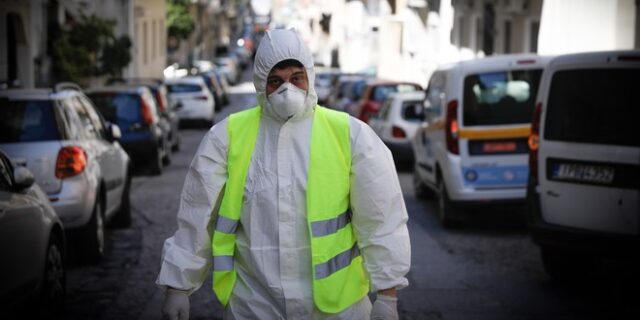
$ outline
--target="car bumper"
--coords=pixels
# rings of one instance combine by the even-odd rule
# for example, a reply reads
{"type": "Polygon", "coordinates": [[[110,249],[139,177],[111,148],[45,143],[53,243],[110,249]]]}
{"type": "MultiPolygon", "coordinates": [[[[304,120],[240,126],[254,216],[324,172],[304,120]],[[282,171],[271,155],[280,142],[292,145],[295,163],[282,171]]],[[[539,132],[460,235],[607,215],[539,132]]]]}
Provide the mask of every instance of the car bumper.
{"type": "Polygon", "coordinates": [[[82,174],[77,176],[65,179],[61,187],[60,192],[53,194],[48,194],[49,199],[51,204],[66,230],[78,228],[87,224],[91,217],[95,203],[97,186],[98,182],[86,175],[82,174]]]}
{"type": "Polygon", "coordinates": [[[127,153],[131,159],[134,164],[146,163],[157,160],[158,144],[154,139],[149,139],[147,140],[142,140],[121,142],[122,147],[127,153]]]}
{"type": "Polygon", "coordinates": [[[623,235],[591,231],[557,225],[545,222],[540,211],[539,198],[530,192],[527,202],[527,207],[526,214],[528,227],[532,238],[535,243],[544,247],[550,247],[604,257],[620,259],[640,259],[637,254],[640,249],[640,237],[637,235],[623,235]]]}
{"type": "Polygon", "coordinates": [[[410,162],[414,162],[414,155],[412,146],[410,141],[406,142],[391,142],[385,141],[385,143],[392,153],[393,156],[396,161],[410,162]]]}

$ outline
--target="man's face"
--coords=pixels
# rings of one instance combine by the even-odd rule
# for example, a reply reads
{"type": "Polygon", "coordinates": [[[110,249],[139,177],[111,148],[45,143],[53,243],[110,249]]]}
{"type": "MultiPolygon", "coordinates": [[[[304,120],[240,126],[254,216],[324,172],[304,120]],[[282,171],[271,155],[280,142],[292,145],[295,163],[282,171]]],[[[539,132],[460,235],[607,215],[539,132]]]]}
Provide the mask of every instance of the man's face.
{"type": "Polygon", "coordinates": [[[279,69],[272,69],[267,78],[266,93],[267,97],[269,95],[281,86],[285,82],[289,82],[299,88],[304,90],[308,90],[308,81],[306,72],[304,68],[300,67],[292,66],[279,69]]]}

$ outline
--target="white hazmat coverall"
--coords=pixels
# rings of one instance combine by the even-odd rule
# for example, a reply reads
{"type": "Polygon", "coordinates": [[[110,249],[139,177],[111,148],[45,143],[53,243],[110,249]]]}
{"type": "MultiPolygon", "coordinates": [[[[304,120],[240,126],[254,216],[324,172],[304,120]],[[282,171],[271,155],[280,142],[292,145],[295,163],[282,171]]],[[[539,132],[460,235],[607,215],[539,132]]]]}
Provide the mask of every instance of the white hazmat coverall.
{"type": "MultiPolygon", "coordinates": [[[[307,166],[309,158],[311,128],[317,97],[313,88],[314,77],[313,62],[310,54],[297,34],[288,30],[274,30],[266,34],[259,47],[254,66],[254,80],[259,104],[263,107],[259,130],[245,185],[241,218],[237,231],[235,262],[237,280],[224,315],[228,319],[367,319],[371,311],[371,303],[367,296],[339,314],[326,314],[316,308],[313,301],[310,239],[305,211],[306,206],[307,166]],[[309,87],[304,107],[289,119],[284,119],[275,112],[265,96],[267,75],[275,64],[286,59],[295,59],[303,64],[307,72],[309,87]]],[[[350,117],[350,138],[352,157],[350,202],[352,213],[352,223],[371,283],[371,291],[392,288],[403,288],[409,284],[405,277],[410,265],[410,244],[406,224],[408,217],[391,153],[370,128],[360,120],[350,117]]],[[[162,266],[156,283],[163,288],[170,287],[187,291],[191,293],[200,287],[210,271],[212,261],[211,240],[227,175],[227,153],[228,147],[227,118],[214,126],[203,139],[192,162],[184,183],[178,215],[178,231],[164,243],[162,266]]]]}

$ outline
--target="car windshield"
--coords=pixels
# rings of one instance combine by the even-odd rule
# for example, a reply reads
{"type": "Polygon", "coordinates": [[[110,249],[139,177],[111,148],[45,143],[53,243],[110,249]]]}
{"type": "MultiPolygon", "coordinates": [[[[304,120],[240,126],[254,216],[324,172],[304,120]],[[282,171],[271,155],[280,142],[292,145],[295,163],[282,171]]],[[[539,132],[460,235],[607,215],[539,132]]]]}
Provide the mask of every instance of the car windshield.
{"type": "Polygon", "coordinates": [[[540,78],[542,70],[507,71],[476,74],[467,76],[464,81],[463,114],[463,122],[465,126],[473,126],[507,124],[530,123],[540,78]]]}
{"type": "Polygon", "coordinates": [[[201,91],[201,87],[197,85],[189,84],[167,84],[167,89],[169,93],[188,93],[199,92],[201,91]]]}
{"type": "Polygon", "coordinates": [[[91,93],[89,96],[96,106],[99,111],[106,120],[117,124],[122,128],[128,128],[133,123],[139,122],[141,118],[140,97],[134,94],[124,93],[91,93]]]}
{"type": "Polygon", "coordinates": [[[381,101],[385,100],[388,95],[392,93],[399,92],[410,92],[419,90],[415,85],[411,84],[391,84],[387,85],[379,85],[375,87],[371,95],[371,100],[377,101],[381,101]]]}
{"type": "Polygon", "coordinates": [[[57,114],[51,101],[45,100],[36,100],[32,101],[26,100],[22,100],[18,101],[5,99],[0,99],[0,109],[1,113],[0,120],[0,142],[4,143],[27,142],[61,140],[61,134],[58,125],[57,114]]]}
{"type": "Polygon", "coordinates": [[[630,146],[640,147],[640,142],[636,129],[637,117],[633,116],[640,105],[640,96],[636,93],[638,80],[640,76],[640,69],[593,69],[589,70],[570,70],[556,72],[553,76],[547,104],[547,112],[545,129],[544,133],[545,139],[562,141],[630,146]]]}

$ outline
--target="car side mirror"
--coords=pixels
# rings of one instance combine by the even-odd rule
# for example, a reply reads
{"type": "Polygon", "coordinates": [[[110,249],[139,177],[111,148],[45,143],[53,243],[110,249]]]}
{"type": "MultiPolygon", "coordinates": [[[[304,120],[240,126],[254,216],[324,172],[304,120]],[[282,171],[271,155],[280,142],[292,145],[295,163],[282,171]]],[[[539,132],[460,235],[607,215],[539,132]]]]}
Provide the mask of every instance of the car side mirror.
{"type": "Polygon", "coordinates": [[[110,142],[118,141],[120,140],[122,135],[120,129],[118,125],[113,123],[108,123],[107,128],[108,126],[108,132],[107,130],[108,137],[107,137],[110,142]]]}
{"type": "Polygon", "coordinates": [[[13,177],[15,189],[19,190],[23,190],[29,188],[34,184],[35,180],[33,175],[30,170],[25,167],[20,166],[16,166],[14,169],[13,177]]]}

